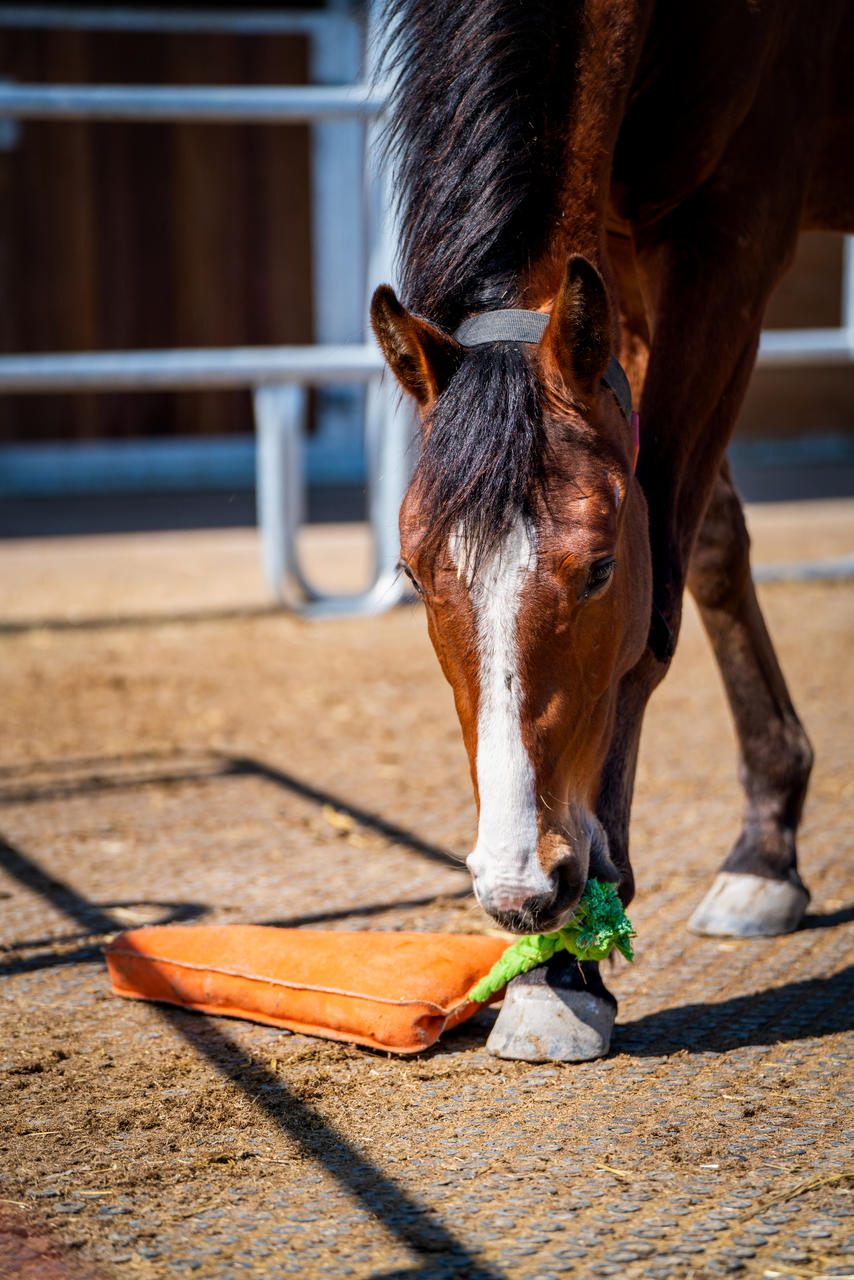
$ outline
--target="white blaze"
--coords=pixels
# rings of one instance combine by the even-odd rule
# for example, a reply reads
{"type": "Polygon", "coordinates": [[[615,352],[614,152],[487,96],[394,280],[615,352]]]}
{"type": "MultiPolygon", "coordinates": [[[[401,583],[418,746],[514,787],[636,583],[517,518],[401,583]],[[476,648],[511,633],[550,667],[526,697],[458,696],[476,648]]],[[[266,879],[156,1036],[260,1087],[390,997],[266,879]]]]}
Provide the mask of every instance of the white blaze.
{"type": "MultiPolygon", "coordinates": [[[[475,877],[477,894],[498,910],[517,910],[526,898],[549,892],[551,887],[538,863],[535,775],[521,737],[521,708],[524,696],[519,671],[517,640],[517,619],[522,589],[536,561],[536,545],[531,531],[521,515],[514,523],[496,553],[483,563],[474,578],[469,582],[477,632],[479,660],[479,692],[476,769],[480,806],[477,843],[467,862],[475,877]]],[[[461,574],[469,572],[462,552],[457,553],[452,543],[451,551],[461,574]]]]}

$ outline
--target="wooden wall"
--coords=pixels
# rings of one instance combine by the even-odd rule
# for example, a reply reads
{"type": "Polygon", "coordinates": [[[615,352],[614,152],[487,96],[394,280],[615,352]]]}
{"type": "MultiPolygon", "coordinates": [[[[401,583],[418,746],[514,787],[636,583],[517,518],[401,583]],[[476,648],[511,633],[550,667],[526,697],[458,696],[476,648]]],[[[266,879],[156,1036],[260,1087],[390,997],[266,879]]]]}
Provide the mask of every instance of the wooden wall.
{"type": "MultiPolygon", "coordinates": [[[[308,129],[302,127],[24,123],[18,145],[0,154],[0,350],[9,352],[67,351],[306,342],[312,335],[308,129]]],[[[306,80],[306,42],[302,38],[121,34],[56,31],[0,32],[0,75],[26,82],[156,83],[300,83],[306,80]]],[[[215,393],[0,397],[0,441],[233,432],[250,430],[251,416],[246,393],[215,393]]],[[[739,424],[739,435],[771,437],[854,429],[854,369],[757,370],[739,424]]],[[[839,323],[841,237],[804,236],[796,264],[772,300],[767,324],[781,328],[839,323]]]]}
{"type": "MultiPolygon", "coordinates": [[[[309,140],[307,127],[24,122],[17,147],[0,153],[0,347],[5,353],[307,342],[312,340],[309,140]]],[[[25,82],[225,84],[305,83],[307,46],[304,38],[121,34],[60,31],[7,31],[0,33],[0,74],[25,82]]],[[[249,401],[246,393],[208,393],[0,397],[0,441],[233,432],[251,428],[249,401]]]]}

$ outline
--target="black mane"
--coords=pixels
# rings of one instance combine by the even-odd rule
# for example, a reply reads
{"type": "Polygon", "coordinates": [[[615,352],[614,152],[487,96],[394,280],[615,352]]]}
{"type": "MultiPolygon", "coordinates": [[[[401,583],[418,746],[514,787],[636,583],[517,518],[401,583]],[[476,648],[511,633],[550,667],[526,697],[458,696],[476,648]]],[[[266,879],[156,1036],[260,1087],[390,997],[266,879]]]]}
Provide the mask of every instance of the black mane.
{"type": "MultiPolygon", "coordinates": [[[[387,0],[389,35],[384,64],[394,80],[388,143],[396,171],[401,233],[401,273],[403,300],[408,307],[451,333],[469,313],[519,304],[520,281],[530,261],[542,250],[553,214],[561,162],[559,137],[549,131],[549,120],[561,119],[572,81],[577,6],[558,0],[387,0]]],[[[467,352],[451,382],[434,406],[414,480],[431,527],[426,542],[436,547],[458,528],[474,564],[495,547],[542,477],[546,451],[537,381],[520,347],[497,343],[467,352]]]]}
{"type": "Polygon", "coordinates": [[[560,141],[549,129],[549,119],[560,119],[572,78],[572,30],[576,6],[556,0],[388,0],[389,38],[384,62],[394,81],[388,143],[395,166],[399,198],[403,300],[411,308],[451,331],[471,312],[514,304],[518,278],[543,243],[561,166],[560,141]]]}

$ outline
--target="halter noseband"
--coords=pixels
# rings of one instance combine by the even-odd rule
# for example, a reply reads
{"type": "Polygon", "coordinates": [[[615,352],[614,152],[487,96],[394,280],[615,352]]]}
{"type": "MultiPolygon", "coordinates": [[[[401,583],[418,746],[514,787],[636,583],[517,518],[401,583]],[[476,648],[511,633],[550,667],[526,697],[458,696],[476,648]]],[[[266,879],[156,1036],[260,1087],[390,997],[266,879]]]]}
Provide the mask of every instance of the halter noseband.
{"type": "MultiPolygon", "coordinates": [[[[468,347],[483,345],[498,341],[539,344],[551,318],[548,313],[519,309],[503,309],[479,313],[467,318],[452,335],[460,345],[468,347]]],[[[639,424],[638,415],[632,411],[630,385],[624,369],[612,355],[602,379],[603,384],[611,390],[627,422],[633,429],[636,463],[639,441],[639,424]]]]}

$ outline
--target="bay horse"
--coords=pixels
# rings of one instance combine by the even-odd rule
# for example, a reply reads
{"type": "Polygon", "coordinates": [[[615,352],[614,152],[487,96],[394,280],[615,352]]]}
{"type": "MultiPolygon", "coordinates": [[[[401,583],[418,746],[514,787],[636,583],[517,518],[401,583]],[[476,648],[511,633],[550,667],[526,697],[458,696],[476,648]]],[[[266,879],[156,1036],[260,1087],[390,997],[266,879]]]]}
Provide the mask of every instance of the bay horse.
{"type": "MultiPolygon", "coordinates": [[[[389,60],[395,81],[390,133],[400,195],[402,302],[387,285],[375,291],[371,320],[388,366],[420,408],[422,448],[400,515],[401,565],[425,604],[430,637],[454,694],[478,807],[477,841],[468,861],[477,898],[500,925],[514,932],[547,932],[567,922],[591,874],[614,881],[627,905],[634,887],[628,847],[629,815],[643,710],[671,661],[687,584],[710,637],[736,725],[745,802],[743,829],[689,927],[707,934],[769,935],[796,929],[810,898],[797,870],[796,835],[812,761],[811,746],[793,708],[753,590],[747,529],[724,454],[753,367],[766,300],[792,259],[800,228],[854,229],[854,94],[854,2],[746,0],[389,0],[389,60]]],[[[609,1000],[599,977],[585,970],[575,981],[609,1000]]]]}

